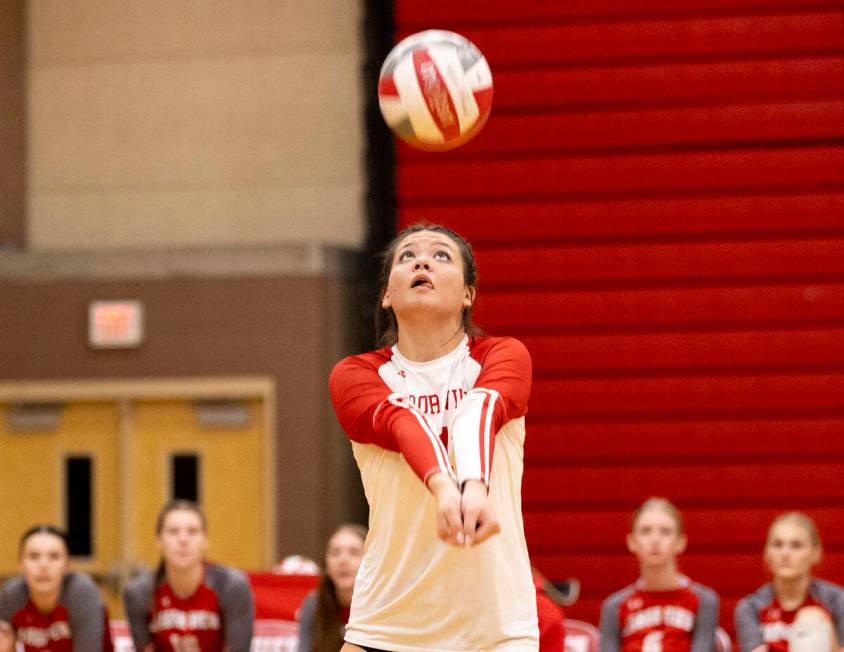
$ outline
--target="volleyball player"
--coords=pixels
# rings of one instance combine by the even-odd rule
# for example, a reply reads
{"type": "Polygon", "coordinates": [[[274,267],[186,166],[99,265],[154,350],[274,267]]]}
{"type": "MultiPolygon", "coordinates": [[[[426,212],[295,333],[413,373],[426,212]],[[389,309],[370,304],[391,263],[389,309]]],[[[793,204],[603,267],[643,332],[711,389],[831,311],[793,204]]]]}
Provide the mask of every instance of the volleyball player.
{"type": "Polygon", "coordinates": [[[248,580],[243,572],[226,566],[207,562],[205,557],[208,546],[206,517],[196,504],[189,501],[178,500],[165,505],[157,518],[156,531],[161,558],[158,573],[144,572],[130,582],[124,592],[124,604],[135,648],[139,652],[249,652],[253,631],[254,603],[248,580]]]}
{"type": "Polygon", "coordinates": [[[24,532],[19,545],[19,561],[21,574],[6,581],[0,593],[0,652],[12,652],[17,644],[26,652],[46,651],[55,652],[69,652],[77,650],[96,652],[113,649],[108,624],[108,618],[99,589],[88,575],[68,570],[69,556],[66,534],[52,525],[36,525],[24,532]]]}
{"type": "Polygon", "coordinates": [[[600,652],[712,652],[715,644],[719,603],[717,594],[711,589],[693,582],[681,573],[678,566],[678,557],[685,549],[687,542],[681,514],[671,502],[663,498],[649,498],[634,512],[627,540],[628,550],[638,558],[640,577],[636,582],[611,595],[602,606],[600,622],[600,652]]]}
{"type": "Polygon", "coordinates": [[[329,539],[325,554],[325,571],[322,576],[318,588],[306,596],[297,615],[299,627],[298,652],[337,652],[342,646],[346,623],[348,622],[355,578],[362,559],[367,530],[359,524],[344,524],[337,528],[329,539]]]}
{"type": "Polygon", "coordinates": [[[844,587],[812,577],[812,569],[821,559],[822,547],[816,524],[807,516],[797,511],[779,515],[769,528],[764,553],[764,560],[773,580],[742,600],[736,606],[735,621],[741,652],[836,652],[844,638],[844,587]]]}
{"type": "Polygon", "coordinates": [[[523,469],[524,420],[531,383],[531,362],[526,348],[516,339],[478,336],[470,318],[476,295],[476,271],[472,249],[462,237],[440,225],[415,225],[400,233],[384,253],[376,318],[383,348],[341,360],[330,375],[331,396],[339,421],[352,442],[370,508],[369,532],[363,560],[357,576],[343,650],[385,650],[396,652],[507,650],[538,650],[536,596],[523,532],[520,486],[523,469]]]}

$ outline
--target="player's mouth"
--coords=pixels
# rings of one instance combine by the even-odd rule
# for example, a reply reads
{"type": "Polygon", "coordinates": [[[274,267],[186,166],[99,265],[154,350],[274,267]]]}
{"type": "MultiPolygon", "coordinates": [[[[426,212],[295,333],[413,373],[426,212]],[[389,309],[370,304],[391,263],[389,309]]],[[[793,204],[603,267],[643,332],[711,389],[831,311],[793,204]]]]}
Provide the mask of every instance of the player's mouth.
{"type": "Polygon", "coordinates": [[[411,284],[411,288],[424,287],[431,289],[434,287],[432,282],[430,278],[426,275],[422,274],[414,277],[411,284]]]}

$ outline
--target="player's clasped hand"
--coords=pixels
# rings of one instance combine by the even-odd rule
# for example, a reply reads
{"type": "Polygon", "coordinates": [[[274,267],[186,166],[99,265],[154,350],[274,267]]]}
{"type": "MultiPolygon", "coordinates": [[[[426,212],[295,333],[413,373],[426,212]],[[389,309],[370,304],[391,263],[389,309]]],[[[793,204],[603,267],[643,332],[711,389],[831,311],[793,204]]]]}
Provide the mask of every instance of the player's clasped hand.
{"type": "Polygon", "coordinates": [[[428,486],[437,503],[437,537],[447,543],[458,546],[462,546],[464,542],[461,512],[461,495],[454,481],[443,473],[439,472],[432,476],[428,482],[428,486]]]}
{"type": "Polygon", "coordinates": [[[464,539],[464,543],[467,547],[479,544],[500,531],[500,525],[496,514],[488,498],[488,492],[484,483],[479,480],[469,480],[464,485],[461,497],[461,511],[464,539]]]}
{"type": "Polygon", "coordinates": [[[439,473],[430,478],[428,485],[437,503],[437,535],[443,542],[460,547],[469,547],[479,544],[500,531],[500,525],[488,498],[486,486],[480,481],[467,481],[461,494],[454,482],[444,474],[439,473]]]}

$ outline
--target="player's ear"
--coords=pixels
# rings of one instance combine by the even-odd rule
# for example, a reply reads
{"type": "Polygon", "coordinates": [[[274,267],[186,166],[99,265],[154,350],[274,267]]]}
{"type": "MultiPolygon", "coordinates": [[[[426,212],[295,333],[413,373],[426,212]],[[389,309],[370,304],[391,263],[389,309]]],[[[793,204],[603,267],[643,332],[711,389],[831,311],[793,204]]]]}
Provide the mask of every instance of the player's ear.
{"type": "Polygon", "coordinates": [[[628,533],[626,537],[626,541],[627,547],[629,552],[635,555],[637,554],[637,548],[634,537],[633,537],[632,533],[628,533]]]}
{"type": "Polygon", "coordinates": [[[381,298],[381,307],[385,310],[391,307],[391,304],[389,296],[389,291],[385,290],[381,298]]]}
{"type": "Polygon", "coordinates": [[[470,308],[473,304],[475,299],[476,293],[476,289],[472,286],[467,286],[465,291],[463,300],[462,304],[464,308],[470,308]]]}
{"type": "Polygon", "coordinates": [[[677,555],[681,554],[686,550],[687,544],[687,536],[684,534],[679,534],[677,544],[675,547],[675,551],[677,555]]]}

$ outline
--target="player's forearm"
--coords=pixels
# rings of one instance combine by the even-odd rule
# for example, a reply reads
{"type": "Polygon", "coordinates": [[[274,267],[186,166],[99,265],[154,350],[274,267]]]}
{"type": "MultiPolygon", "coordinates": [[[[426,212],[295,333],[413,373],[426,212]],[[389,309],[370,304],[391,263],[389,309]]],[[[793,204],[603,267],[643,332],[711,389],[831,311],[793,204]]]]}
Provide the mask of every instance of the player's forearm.
{"type": "Polygon", "coordinates": [[[452,436],[454,447],[457,480],[462,485],[469,480],[479,480],[488,486],[494,450],[496,421],[495,416],[500,400],[497,392],[483,389],[475,389],[465,396],[452,423],[452,436]]]}

